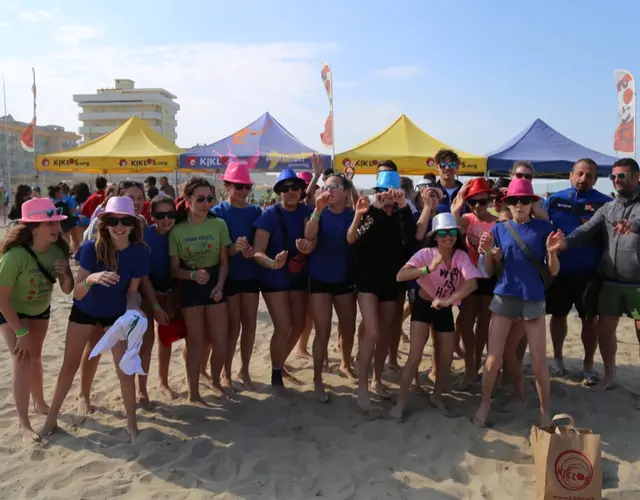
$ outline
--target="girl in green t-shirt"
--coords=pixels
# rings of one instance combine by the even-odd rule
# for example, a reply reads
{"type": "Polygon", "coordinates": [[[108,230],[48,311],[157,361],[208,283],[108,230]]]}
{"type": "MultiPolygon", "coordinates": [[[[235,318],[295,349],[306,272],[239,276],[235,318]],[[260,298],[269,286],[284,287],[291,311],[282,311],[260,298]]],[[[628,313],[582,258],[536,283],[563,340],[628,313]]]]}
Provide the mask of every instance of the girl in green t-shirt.
{"type": "Polygon", "coordinates": [[[176,224],[169,236],[169,252],[171,259],[171,276],[179,281],[178,289],[181,311],[186,323],[187,373],[189,398],[191,402],[205,404],[200,395],[199,388],[200,368],[203,355],[209,357],[209,342],[214,351],[211,357],[211,387],[217,397],[226,399],[226,394],[221,384],[221,372],[224,365],[227,350],[228,320],[227,306],[223,291],[228,272],[228,259],[227,248],[231,243],[228,228],[223,220],[215,217],[210,211],[215,201],[212,185],[202,177],[191,178],[184,188],[184,199],[178,210],[176,224]]]}
{"type": "Polygon", "coordinates": [[[10,229],[0,247],[0,330],[7,346],[13,357],[13,391],[23,442],[33,442],[39,439],[30,422],[29,415],[29,400],[32,395],[36,413],[46,414],[49,409],[43,394],[43,372],[41,357],[44,339],[49,325],[51,297],[55,281],[59,281],[62,291],[68,295],[73,290],[74,282],[69,265],[69,248],[61,235],[60,221],[66,219],[48,198],[27,200],[21,207],[22,217],[18,220],[20,224],[10,229]]]}

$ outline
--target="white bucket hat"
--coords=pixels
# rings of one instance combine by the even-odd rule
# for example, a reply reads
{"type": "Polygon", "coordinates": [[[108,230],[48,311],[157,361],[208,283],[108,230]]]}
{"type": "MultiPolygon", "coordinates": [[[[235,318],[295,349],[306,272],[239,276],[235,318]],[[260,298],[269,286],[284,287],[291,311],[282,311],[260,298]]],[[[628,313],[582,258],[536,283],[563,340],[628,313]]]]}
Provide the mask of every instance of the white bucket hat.
{"type": "Polygon", "coordinates": [[[449,213],[442,213],[437,215],[433,218],[432,227],[431,231],[428,234],[428,236],[432,236],[435,232],[439,230],[458,229],[459,232],[461,229],[457,224],[456,218],[453,214],[449,213]]]}
{"type": "Polygon", "coordinates": [[[441,188],[435,182],[428,180],[424,179],[420,181],[415,185],[416,191],[420,192],[424,188],[435,191],[440,199],[443,198],[443,192],[441,188]]]}

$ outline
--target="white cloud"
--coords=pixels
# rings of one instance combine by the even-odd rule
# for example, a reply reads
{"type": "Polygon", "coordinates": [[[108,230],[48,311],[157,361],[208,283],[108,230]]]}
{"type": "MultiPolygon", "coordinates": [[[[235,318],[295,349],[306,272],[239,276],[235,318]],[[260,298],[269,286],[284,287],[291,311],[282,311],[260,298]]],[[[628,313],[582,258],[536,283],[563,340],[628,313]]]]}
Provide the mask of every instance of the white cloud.
{"type": "Polygon", "coordinates": [[[28,8],[32,6],[27,2],[22,2],[15,0],[4,0],[0,5],[5,7],[10,12],[16,15],[20,18],[27,21],[35,23],[51,20],[56,16],[57,9],[56,7],[47,9],[40,9],[28,8]]]}
{"type": "Polygon", "coordinates": [[[65,25],[58,27],[56,31],[52,36],[53,39],[62,43],[71,44],[75,45],[87,40],[98,38],[102,36],[104,32],[100,29],[89,25],[71,24],[73,25],[65,25]]]}
{"type": "Polygon", "coordinates": [[[402,80],[409,79],[423,74],[423,71],[421,67],[416,65],[403,65],[401,66],[391,66],[374,70],[374,76],[387,79],[402,80]]]}
{"type": "Polygon", "coordinates": [[[0,28],[9,28],[9,23],[2,21],[0,21],[0,28]]]}

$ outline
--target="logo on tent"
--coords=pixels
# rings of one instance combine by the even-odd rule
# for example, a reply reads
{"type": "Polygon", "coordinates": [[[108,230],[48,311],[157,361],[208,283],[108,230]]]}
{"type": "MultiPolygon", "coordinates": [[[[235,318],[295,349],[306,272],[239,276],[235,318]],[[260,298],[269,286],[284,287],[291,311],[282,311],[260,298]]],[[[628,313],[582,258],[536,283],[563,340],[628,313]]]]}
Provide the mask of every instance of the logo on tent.
{"type": "Polygon", "coordinates": [[[49,159],[45,158],[42,161],[42,166],[46,168],[49,167],[50,163],[49,159]]]}
{"type": "Polygon", "coordinates": [[[190,156],[186,158],[186,163],[188,167],[195,167],[196,165],[197,160],[196,157],[190,156]]]}
{"type": "Polygon", "coordinates": [[[436,166],[435,159],[431,157],[430,157],[426,159],[426,165],[430,168],[435,168],[436,166]]]}
{"type": "Polygon", "coordinates": [[[378,159],[368,160],[357,160],[353,161],[349,159],[345,158],[342,163],[345,168],[366,167],[370,167],[377,168],[379,163],[378,159]]]}
{"type": "Polygon", "coordinates": [[[119,166],[122,168],[124,168],[128,166],[128,162],[124,159],[121,159],[119,162],[119,166]]]}

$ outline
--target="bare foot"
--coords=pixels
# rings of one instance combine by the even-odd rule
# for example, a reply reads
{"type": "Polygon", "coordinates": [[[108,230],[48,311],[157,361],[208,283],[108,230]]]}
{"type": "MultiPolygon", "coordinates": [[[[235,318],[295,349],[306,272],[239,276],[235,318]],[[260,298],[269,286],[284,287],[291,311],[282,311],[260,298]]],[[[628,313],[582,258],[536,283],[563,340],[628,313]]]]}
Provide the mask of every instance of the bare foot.
{"type": "Polygon", "coordinates": [[[349,380],[356,380],[357,378],[355,373],[351,366],[341,363],[339,370],[342,374],[346,376],[349,380]]]}
{"type": "Polygon", "coordinates": [[[397,359],[396,361],[387,363],[387,366],[390,370],[397,374],[401,374],[402,373],[402,369],[397,362],[397,359]]]}
{"type": "Polygon", "coordinates": [[[221,378],[220,384],[223,390],[227,391],[228,392],[234,392],[231,378],[226,376],[227,375],[223,375],[221,378]]]}
{"type": "Polygon", "coordinates": [[[33,430],[30,424],[28,425],[21,425],[21,431],[20,429],[21,434],[22,442],[26,444],[38,442],[41,440],[40,436],[33,430]]]}
{"type": "Polygon", "coordinates": [[[208,388],[212,388],[213,384],[212,380],[210,375],[205,372],[200,374],[200,384],[201,384],[208,388]]]}
{"type": "Polygon", "coordinates": [[[401,336],[401,340],[405,343],[410,343],[410,341],[409,336],[405,333],[403,332],[401,336]]]}
{"type": "Polygon", "coordinates": [[[253,385],[253,383],[249,374],[248,371],[240,371],[237,375],[238,377],[241,381],[243,385],[247,390],[252,391],[255,389],[253,385]]]}
{"type": "Polygon", "coordinates": [[[34,402],[34,412],[38,414],[42,414],[44,415],[48,414],[49,408],[49,407],[44,401],[42,402],[34,402]]]}
{"type": "Polygon", "coordinates": [[[472,420],[473,423],[479,427],[483,428],[487,427],[488,409],[489,408],[485,409],[481,407],[477,410],[477,411],[472,420]]]}
{"type": "Polygon", "coordinates": [[[147,411],[155,409],[154,408],[154,406],[149,397],[148,394],[139,394],[137,400],[138,398],[138,403],[140,407],[147,411]]]}
{"type": "Polygon", "coordinates": [[[617,385],[617,380],[615,376],[611,377],[612,376],[605,376],[596,387],[598,391],[603,392],[611,389],[615,389],[617,385]]]}
{"type": "Polygon", "coordinates": [[[43,437],[50,435],[54,433],[58,427],[57,423],[57,419],[52,419],[54,420],[47,419],[44,424],[39,433],[40,436],[43,437]]]}
{"type": "Polygon", "coordinates": [[[158,391],[163,398],[167,400],[173,400],[177,398],[179,396],[167,385],[162,384],[158,389],[158,391]]]}
{"type": "Polygon", "coordinates": [[[134,426],[128,426],[128,427],[127,431],[130,437],[130,442],[133,443],[135,442],[139,434],[139,431],[136,425],[132,425],[134,426]]]}
{"type": "Polygon", "coordinates": [[[549,413],[545,413],[540,415],[540,427],[548,427],[552,426],[552,421],[550,416],[549,413]]]}
{"type": "Polygon", "coordinates": [[[325,404],[330,402],[330,398],[328,393],[326,392],[325,387],[323,382],[318,382],[314,384],[316,385],[314,390],[317,400],[321,403],[325,404]]]}
{"type": "Polygon", "coordinates": [[[402,419],[403,415],[404,408],[399,402],[389,413],[390,417],[398,420],[402,419]]]}
{"type": "Polygon", "coordinates": [[[364,413],[368,413],[370,410],[369,392],[366,387],[364,388],[359,388],[358,391],[357,403],[358,405],[364,413]]]}
{"type": "Polygon", "coordinates": [[[382,383],[383,382],[377,381],[379,382],[372,383],[371,386],[371,390],[375,393],[381,398],[386,400],[391,399],[391,394],[389,391],[387,386],[382,383]]]}
{"type": "Polygon", "coordinates": [[[90,403],[90,401],[81,396],[78,399],[77,411],[77,415],[82,416],[86,416],[90,414],[91,413],[93,413],[94,409],[90,403]]]}
{"type": "Polygon", "coordinates": [[[221,400],[227,400],[229,399],[228,392],[227,394],[228,389],[223,387],[219,384],[215,385],[212,385],[211,390],[214,396],[215,397],[221,400]]]}
{"type": "Polygon", "coordinates": [[[193,396],[189,396],[188,400],[192,405],[205,408],[209,408],[211,406],[205,401],[204,401],[200,395],[197,395],[193,396]]]}
{"type": "Polygon", "coordinates": [[[307,349],[299,349],[296,353],[297,356],[301,358],[308,359],[312,359],[312,355],[309,353],[307,349]]]}
{"type": "Polygon", "coordinates": [[[436,380],[436,373],[432,368],[432,370],[428,372],[428,376],[429,380],[435,384],[436,380]]]}
{"type": "Polygon", "coordinates": [[[449,411],[444,403],[440,397],[437,397],[431,394],[430,399],[430,404],[434,407],[438,409],[445,417],[449,417],[451,416],[449,411]]]}

